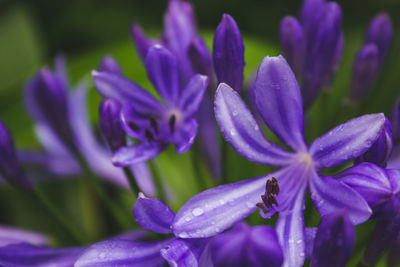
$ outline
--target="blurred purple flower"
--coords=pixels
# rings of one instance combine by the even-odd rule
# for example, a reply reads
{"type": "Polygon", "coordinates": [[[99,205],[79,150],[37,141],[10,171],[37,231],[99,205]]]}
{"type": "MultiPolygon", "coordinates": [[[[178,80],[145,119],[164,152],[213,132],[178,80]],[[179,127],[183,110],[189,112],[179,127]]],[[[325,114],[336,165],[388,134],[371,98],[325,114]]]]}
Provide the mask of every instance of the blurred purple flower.
{"type": "Polygon", "coordinates": [[[124,131],[132,137],[140,141],[140,143],[118,149],[113,156],[113,163],[118,166],[126,166],[143,162],[155,157],[167,147],[170,142],[176,144],[176,153],[183,153],[190,149],[196,136],[198,125],[194,117],[201,103],[208,81],[208,77],[198,74],[194,75],[183,89],[180,85],[180,78],[177,59],[165,48],[159,45],[154,45],[147,54],[146,61],[146,68],[149,78],[162,98],[163,102],[159,101],[139,86],[121,76],[106,72],[92,71],[95,86],[103,97],[117,99],[123,106],[121,112],[121,124],[124,131]]]}
{"type": "Polygon", "coordinates": [[[41,234],[12,227],[1,225],[0,226],[0,247],[10,245],[10,244],[27,243],[34,245],[48,245],[49,241],[49,239],[45,236],[41,234]]]}
{"type": "Polygon", "coordinates": [[[182,238],[191,238],[208,237],[223,231],[244,218],[260,207],[260,196],[264,194],[264,208],[270,212],[266,214],[260,213],[265,217],[269,217],[276,212],[280,212],[276,228],[284,252],[286,264],[290,266],[301,266],[305,258],[305,241],[303,215],[305,191],[309,188],[312,199],[321,216],[343,209],[348,213],[351,224],[358,224],[367,220],[372,211],[360,194],[345,184],[331,177],[320,175],[319,170],[326,168],[331,168],[361,155],[368,150],[380,135],[384,126],[385,118],[383,114],[374,114],[362,116],[340,125],[312,142],[308,148],[305,144],[303,134],[303,112],[300,89],[293,72],[283,57],[270,57],[266,56],[260,65],[255,83],[255,98],[257,107],[266,124],[285,144],[295,151],[289,152],[266,140],[255,120],[236,91],[225,84],[221,84],[217,91],[215,102],[216,117],[225,138],[239,154],[256,163],[284,167],[273,173],[241,182],[220,186],[203,192],[195,196],[184,205],[177,214],[172,225],[174,234],[182,238]],[[275,177],[278,185],[273,187],[268,186],[268,181],[273,181],[275,177]]]}
{"type": "Polygon", "coordinates": [[[379,58],[379,63],[382,64],[386,57],[389,51],[392,42],[393,36],[393,28],[392,23],[388,14],[386,13],[380,13],[373,18],[366,33],[365,39],[365,43],[375,43],[378,49],[379,53],[378,52],[379,58]]]}
{"type": "Polygon", "coordinates": [[[362,163],[351,168],[336,176],[336,178],[350,186],[364,197],[373,210],[373,218],[376,222],[375,230],[364,254],[363,261],[367,264],[372,264],[377,261],[386,249],[395,244],[400,231],[400,178],[400,170],[396,169],[384,169],[370,163],[362,163]]]}

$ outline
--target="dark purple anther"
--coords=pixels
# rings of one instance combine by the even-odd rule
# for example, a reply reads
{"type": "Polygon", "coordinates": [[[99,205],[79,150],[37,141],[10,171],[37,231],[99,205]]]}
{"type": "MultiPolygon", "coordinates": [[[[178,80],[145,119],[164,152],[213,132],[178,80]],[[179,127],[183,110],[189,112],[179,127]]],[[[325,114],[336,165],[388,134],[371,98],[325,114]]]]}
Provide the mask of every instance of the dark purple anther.
{"type": "Polygon", "coordinates": [[[356,102],[362,99],[366,94],[371,86],[372,82],[373,82],[379,66],[379,52],[377,47],[375,43],[368,43],[361,48],[356,57],[353,67],[353,72],[351,88],[351,100],[356,102]]]}
{"type": "Polygon", "coordinates": [[[3,123],[0,120],[0,173],[4,179],[5,179],[11,184],[19,188],[27,191],[32,189],[32,185],[30,181],[26,176],[17,158],[16,152],[12,138],[9,132],[3,123]]]}
{"type": "Polygon", "coordinates": [[[300,75],[303,67],[305,43],[303,29],[299,22],[296,18],[291,16],[286,16],[282,21],[280,27],[280,40],[284,57],[287,61],[296,75],[300,75]]]}
{"type": "Polygon", "coordinates": [[[111,98],[105,98],[101,103],[99,107],[99,114],[100,126],[103,134],[112,151],[114,152],[121,147],[126,145],[125,133],[121,126],[120,115],[121,107],[120,103],[116,100],[111,98]]]}
{"type": "Polygon", "coordinates": [[[369,150],[363,154],[363,155],[356,159],[356,163],[366,162],[370,162],[382,167],[386,167],[387,162],[390,157],[392,153],[393,144],[392,133],[392,128],[389,120],[386,118],[383,129],[381,134],[375,143],[371,146],[369,150]]]}
{"type": "Polygon", "coordinates": [[[265,209],[272,209],[273,205],[278,206],[278,201],[277,203],[276,196],[279,194],[280,190],[278,182],[275,177],[270,178],[272,179],[268,179],[266,185],[265,190],[265,194],[261,196],[263,203],[256,203],[257,207],[265,209]]]}
{"type": "Polygon", "coordinates": [[[381,13],[376,15],[371,22],[367,31],[365,39],[365,43],[369,43],[372,42],[376,44],[378,48],[379,52],[379,62],[382,63],[387,55],[392,42],[393,33],[393,29],[392,24],[390,18],[387,13],[381,13]]]}
{"type": "Polygon", "coordinates": [[[118,64],[115,60],[115,59],[110,56],[107,56],[103,58],[99,65],[99,71],[108,72],[117,75],[122,76],[122,72],[118,64]]]}
{"type": "Polygon", "coordinates": [[[234,19],[229,14],[224,14],[220,23],[217,28],[214,36],[213,49],[213,57],[215,72],[219,83],[223,82],[229,85],[238,92],[241,91],[243,79],[243,69],[245,64],[244,59],[244,46],[240,31],[234,19]]]}
{"type": "Polygon", "coordinates": [[[341,266],[345,266],[351,255],[353,248],[355,236],[355,232],[353,226],[345,213],[332,213],[334,214],[327,215],[323,217],[321,223],[318,228],[317,234],[315,239],[311,261],[311,267],[322,266],[330,267],[341,266]]]}

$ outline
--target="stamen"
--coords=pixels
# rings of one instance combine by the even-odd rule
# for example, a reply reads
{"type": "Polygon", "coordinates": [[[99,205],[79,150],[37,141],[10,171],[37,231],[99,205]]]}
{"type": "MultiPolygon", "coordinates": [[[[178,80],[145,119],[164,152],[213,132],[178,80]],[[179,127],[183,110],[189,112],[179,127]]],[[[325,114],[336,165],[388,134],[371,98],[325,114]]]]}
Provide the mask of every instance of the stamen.
{"type": "Polygon", "coordinates": [[[176,119],[176,117],[174,113],[170,118],[169,121],[170,130],[173,134],[174,131],[176,119]]]}
{"type": "Polygon", "coordinates": [[[151,126],[154,130],[157,135],[158,133],[158,125],[157,120],[153,117],[151,117],[150,120],[150,124],[151,126]]]}
{"type": "Polygon", "coordinates": [[[138,132],[140,131],[140,127],[136,124],[135,123],[130,121],[129,123],[128,121],[128,125],[133,131],[138,132]]]}
{"type": "Polygon", "coordinates": [[[270,178],[272,179],[267,180],[266,185],[266,192],[265,194],[261,196],[263,203],[257,203],[256,206],[263,209],[272,209],[274,205],[278,207],[278,203],[276,197],[279,194],[280,190],[278,182],[275,177],[270,178]]]}
{"type": "Polygon", "coordinates": [[[147,128],[145,131],[145,135],[149,143],[150,142],[151,142],[155,140],[153,135],[147,128]]]}

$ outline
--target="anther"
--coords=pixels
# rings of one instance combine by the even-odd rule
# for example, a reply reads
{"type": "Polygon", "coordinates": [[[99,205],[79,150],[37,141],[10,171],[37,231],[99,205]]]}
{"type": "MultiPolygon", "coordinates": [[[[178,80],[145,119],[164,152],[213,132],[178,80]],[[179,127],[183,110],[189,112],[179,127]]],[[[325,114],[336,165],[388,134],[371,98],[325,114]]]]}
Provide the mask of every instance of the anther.
{"type": "Polygon", "coordinates": [[[147,128],[145,131],[145,135],[149,143],[150,142],[151,142],[155,140],[153,135],[147,128]]]}
{"type": "Polygon", "coordinates": [[[169,125],[171,133],[173,133],[175,129],[176,116],[174,114],[170,117],[169,121],[169,125]]]}
{"type": "Polygon", "coordinates": [[[129,123],[128,121],[128,125],[133,131],[138,132],[140,131],[140,127],[136,124],[135,123],[130,121],[129,123]]]}
{"type": "Polygon", "coordinates": [[[278,207],[278,203],[276,197],[279,194],[280,190],[278,182],[275,177],[270,178],[272,179],[267,180],[265,190],[266,191],[264,195],[261,195],[261,200],[262,198],[263,203],[257,203],[256,206],[260,208],[268,209],[272,209],[274,205],[278,207]]]}
{"type": "Polygon", "coordinates": [[[150,120],[150,125],[154,130],[157,135],[158,133],[158,127],[157,120],[153,117],[151,117],[150,120]]]}

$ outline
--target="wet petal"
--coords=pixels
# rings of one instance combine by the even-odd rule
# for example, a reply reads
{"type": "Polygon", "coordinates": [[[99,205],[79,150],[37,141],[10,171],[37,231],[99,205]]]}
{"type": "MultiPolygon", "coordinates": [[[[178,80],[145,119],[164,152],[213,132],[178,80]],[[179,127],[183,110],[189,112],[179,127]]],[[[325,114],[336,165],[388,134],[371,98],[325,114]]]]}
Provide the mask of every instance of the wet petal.
{"type": "Polygon", "coordinates": [[[286,164],[291,158],[291,154],[285,151],[274,144],[267,141],[264,137],[256,121],[240,97],[239,94],[226,84],[223,83],[218,87],[215,99],[215,113],[216,119],[225,138],[234,148],[239,154],[245,157],[250,161],[258,163],[278,166],[286,164]]]}
{"type": "Polygon", "coordinates": [[[310,177],[310,189],[311,197],[317,209],[321,216],[324,216],[337,211],[343,210],[347,212],[350,220],[354,225],[356,225],[366,221],[371,216],[372,212],[365,199],[356,191],[344,183],[327,176],[321,177],[316,174],[312,177],[310,177]]]}
{"type": "Polygon", "coordinates": [[[362,163],[351,168],[335,176],[336,179],[338,179],[348,185],[353,189],[357,191],[368,203],[372,208],[380,204],[385,201],[392,196],[392,192],[391,183],[389,179],[385,170],[373,164],[369,163],[362,163]]]}
{"type": "Polygon", "coordinates": [[[330,267],[341,266],[345,266],[351,255],[353,248],[355,237],[355,232],[353,226],[345,213],[335,213],[323,217],[318,229],[314,243],[314,247],[311,262],[311,267],[325,266],[330,267]]]}
{"type": "Polygon", "coordinates": [[[172,105],[178,102],[180,94],[180,80],[178,66],[178,62],[174,55],[169,51],[165,48],[160,45],[153,45],[149,50],[146,57],[146,68],[149,79],[162,97],[167,103],[172,105]]]}
{"type": "Polygon", "coordinates": [[[227,84],[239,92],[241,91],[243,79],[243,69],[245,64],[244,59],[244,46],[240,31],[234,19],[229,14],[223,14],[222,19],[215,32],[213,46],[213,55],[214,67],[218,82],[227,84]]]}
{"type": "Polygon", "coordinates": [[[305,150],[306,148],[303,135],[303,113],[302,100],[298,83],[294,74],[287,62],[282,56],[274,57],[270,57],[266,56],[259,67],[255,83],[254,93],[257,107],[264,120],[268,126],[279,138],[296,151],[305,150]]]}
{"type": "Polygon", "coordinates": [[[207,246],[209,239],[176,239],[169,243],[167,247],[162,249],[160,253],[163,258],[172,266],[192,267],[201,266],[206,266],[200,264],[200,258],[203,253],[203,251],[207,246]]]}
{"type": "Polygon", "coordinates": [[[173,223],[172,228],[175,235],[182,238],[196,238],[209,237],[218,234],[249,215],[256,210],[256,203],[260,202],[260,196],[263,194],[267,177],[263,176],[245,181],[219,186],[205,191],[191,198],[178,212],[173,223]]]}
{"type": "Polygon", "coordinates": [[[381,133],[385,122],[385,116],[381,113],[377,114],[371,114],[362,116],[351,120],[338,126],[315,140],[310,146],[309,151],[313,155],[314,160],[318,162],[318,167],[322,168],[327,167],[333,167],[337,165],[359,156],[368,150],[377,139],[381,133]]]}
{"type": "Polygon", "coordinates": [[[112,161],[115,165],[120,167],[127,166],[144,162],[155,157],[165,149],[165,147],[157,143],[141,143],[126,147],[122,147],[113,154],[112,161]]]}
{"type": "Polygon", "coordinates": [[[127,79],[114,74],[104,72],[92,71],[93,81],[98,91],[103,97],[108,98],[113,98],[117,100],[122,104],[131,103],[136,107],[137,112],[144,114],[161,114],[163,110],[162,105],[152,96],[149,93],[133,82],[127,79]]]}
{"type": "Polygon", "coordinates": [[[183,153],[189,150],[193,144],[196,137],[197,132],[198,128],[198,124],[196,120],[195,119],[191,119],[187,121],[182,124],[178,132],[174,134],[173,141],[175,143],[176,147],[176,153],[183,153]]]}
{"type": "Polygon", "coordinates": [[[140,192],[133,208],[133,214],[135,218],[139,225],[148,230],[153,232],[166,234],[173,232],[170,228],[175,215],[171,209],[164,203],[158,199],[148,198],[141,193],[140,192]]]}
{"type": "Polygon", "coordinates": [[[187,118],[191,117],[198,111],[208,84],[208,77],[203,75],[197,74],[190,79],[188,83],[183,90],[178,104],[184,113],[184,116],[187,118]]]}
{"type": "Polygon", "coordinates": [[[112,239],[104,241],[95,244],[86,249],[74,264],[75,267],[94,266],[129,266],[133,267],[146,266],[163,266],[165,260],[161,257],[160,252],[162,248],[166,247],[168,243],[172,241],[172,239],[167,239],[159,241],[145,242],[139,242],[117,239],[112,239]]]}
{"type": "Polygon", "coordinates": [[[79,255],[82,252],[83,248],[53,248],[37,246],[25,243],[18,244],[14,244],[2,247],[0,247],[0,266],[16,266],[20,267],[35,266],[52,266],[67,267],[72,266],[79,255]]]}

